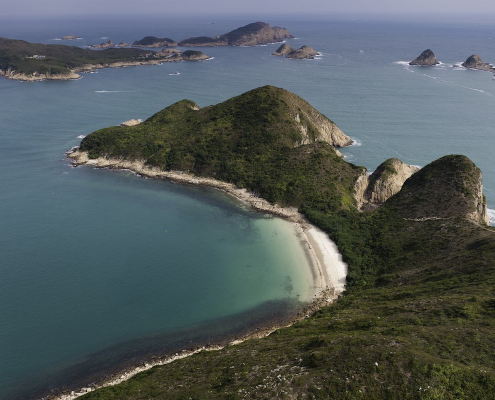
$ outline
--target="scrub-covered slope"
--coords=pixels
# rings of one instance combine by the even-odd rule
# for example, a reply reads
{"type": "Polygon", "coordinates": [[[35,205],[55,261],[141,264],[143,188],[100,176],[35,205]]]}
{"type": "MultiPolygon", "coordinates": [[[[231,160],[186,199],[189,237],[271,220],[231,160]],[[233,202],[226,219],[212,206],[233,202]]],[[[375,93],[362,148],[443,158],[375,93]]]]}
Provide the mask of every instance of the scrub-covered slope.
{"type": "Polygon", "coordinates": [[[193,101],[184,100],[174,104],[157,113],[141,124],[131,127],[110,127],[92,133],[81,142],[80,151],[87,152],[90,158],[106,157],[141,161],[150,166],[155,166],[165,170],[178,170],[229,182],[257,193],[269,201],[292,206],[309,206],[339,209],[354,205],[353,184],[363,169],[344,162],[334,148],[353,143],[336,125],[301,98],[285,90],[266,85],[218,104],[200,109],[193,101]]]}

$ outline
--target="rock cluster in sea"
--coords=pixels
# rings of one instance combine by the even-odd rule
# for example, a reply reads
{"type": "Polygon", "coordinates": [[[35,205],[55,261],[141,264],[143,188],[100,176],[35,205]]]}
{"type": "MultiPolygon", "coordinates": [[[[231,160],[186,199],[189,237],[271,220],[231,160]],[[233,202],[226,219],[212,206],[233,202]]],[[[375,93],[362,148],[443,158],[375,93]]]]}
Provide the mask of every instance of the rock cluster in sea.
{"type": "Polygon", "coordinates": [[[409,65],[428,66],[433,66],[439,64],[439,63],[435,55],[431,49],[426,49],[428,50],[423,51],[419,56],[409,63],[409,65]]]}
{"type": "Polygon", "coordinates": [[[298,59],[314,59],[319,53],[310,46],[305,45],[298,49],[293,48],[287,44],[283,44],[271,55],[279,56],[283,56],[287,58],[298,59]]]}

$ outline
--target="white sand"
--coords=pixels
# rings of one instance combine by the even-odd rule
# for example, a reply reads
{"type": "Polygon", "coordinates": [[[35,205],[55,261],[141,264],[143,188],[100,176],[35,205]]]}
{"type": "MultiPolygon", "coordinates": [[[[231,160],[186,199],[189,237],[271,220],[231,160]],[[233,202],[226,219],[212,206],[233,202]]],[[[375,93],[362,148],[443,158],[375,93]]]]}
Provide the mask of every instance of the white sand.
{"type": "MultiPolygon", "coordinates": [[[[294,319],[289,325],[293,324],[299,319],[309,315],[313,311],[335,300],[345,289],[347,266],[343,261],[335,243],[323,231],[308,223],[295,207],[285,208],[271,204],[265,200],[243,189],[238,188],[234,185],[213,179],[198,177],[179,171],[163,171],[157,168],[150,168],[140,161],[128,161],[116,159],[100,158],[93,160],[89,160],[87,153],[78,151],[76,147],[67,156],[73,160],[74,165],[88,164],[101,168],[127,169],[144,176],[167,179],[177,182],[213,187],[226,192],[257,210],[270,213],[289,220],[295,223],[297,234],[309,258],[313,280],[314,298],[313,306],[308,308],[309,312],[294,319]]],[[[88,387],[56,397],[56,400],[72,400],[98,388],[116,385],[131,378],[137,374],[159,365],[163,365],[202,351],[220,350],[224,346],[211,346],[189,351],[184,351],[162,359],[145,364],[120,374],[95,387],[88,387]]],[[[246,337],[240,337],[229,344],[234,345],[255,337],[260,338],[268,335],[281,326],[263,328],[246,337]]]]}

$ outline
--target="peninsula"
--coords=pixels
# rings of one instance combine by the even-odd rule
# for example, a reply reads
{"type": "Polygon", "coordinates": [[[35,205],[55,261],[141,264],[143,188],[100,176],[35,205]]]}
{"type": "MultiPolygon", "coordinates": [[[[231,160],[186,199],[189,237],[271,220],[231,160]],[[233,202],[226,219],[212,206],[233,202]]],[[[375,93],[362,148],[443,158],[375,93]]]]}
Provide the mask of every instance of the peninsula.
{"type": "Polygon", "coordinates": [[[292,326],[277,330],[263,339],[250,340],[213,351],[196,349],[147,364],[102,384],[119,384],[95,390],[91,387],[59,398],[72,399],[83,393],[83,399],[246,398],[452,398],[490,398],[495,390],[495,360],[493,348],[495,329],[495,305],[493,295],[495,280],[495,230],[487,226],[486,203],[482,190],[481,170],[464,155],[447,155],[418,170],[395,159],[386,160],[370,177],[365,168],[344,162],[336,148],[352,142],[335,124],[299,97],[282,89],[265,86],[213,106],[200,108],[191,100],[184,100],[165,108],[138,125],[127,127],[109,127],[89,134],[70,156],[78,163],[114,168],[124,167],[155,176],[193,176],[192,183],[208,179],[259,194],[274,207],[292,207],[334,239],[348,266],[345,292],[335,301],[292,326]],[[366,202],[374,207],[359,207],[366,202]],[[145,371],[128,380],[138,371],[145,371]]]}
{"type": "Polygon", "coordinates": [[[299,59],[314,59],[319,53],[310,46],[305,45],[298,49],[297,50],[286,44],[282,44],[275,52],[271,54],[277,56],[282,56],[286,58],[299,59]]]}
{"type": "Polygon", "coordinates": [[[272,28],[269,24],[262,22],[255,22],[239,28],[222,35],[211,37],[203,36],[186,39],[179,42],[179,46],[203,47],[206,46],[253,46],[279,42],[293,37],[287,29],[276,26],[272,28]]]}
{"type": "Polygon", "coordinates": [[[165,51],[161,52],[147,51],[142,49],[122,48],[114,48],[113,42],[107,44],[109,48],[97,51],[73,46],[37,44],[19,40],[0,38],[0,76],[24,81],[59,80],[81,79],[79,72],[83,72],[102,68],[159,64],[166,62],[195,61],[208,59],[209,57],[200,52],[184,52],[172,53],[165,51]]]}

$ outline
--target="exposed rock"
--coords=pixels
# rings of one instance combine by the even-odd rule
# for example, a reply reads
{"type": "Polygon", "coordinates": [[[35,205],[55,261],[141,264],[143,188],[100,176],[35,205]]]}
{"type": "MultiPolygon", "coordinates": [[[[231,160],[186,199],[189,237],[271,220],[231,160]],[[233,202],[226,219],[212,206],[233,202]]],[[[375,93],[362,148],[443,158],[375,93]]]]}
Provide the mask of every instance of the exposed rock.
{"type": "Polygon", "coordinates": [[[78,38],[77,36],[71,35],[65,35],[67,36],[62,36],[62,40],[77,40],[78,38]]]}
{"type": "Polygon", "coordinates": [[[418,56],[418,57],[409,63],[409,65],[426,66],[433,66],[439,64],[439,63],[435,55],[432,50],[428,49],[424,51],[418,56]]]}
{"type": "Polygon", "coordinates": [[[264,44],[280,42],[288,38],[294,38],[285,28],[277,27],[272,28],[269,24],[261,22],[255,22],[239,28],[228,33],[222,35],[211,37],[206,36],[189,38],[179,42],[179,46],[193,46],[197,47],[202,46],[252,46],[264,44]]]}
{"type": "Polygon", "coordinates": [[[495,69],[491,64],[485,63],[484,63],[479,55],[473,54],[462,64],[463,67],[473,69],[489,71],[495,71],[495,69]]]}
{"type": "Polygon", "coordinates": [[[129,44],[125,42],[123,42],[119,43],[116,47],[130,47],[130,44],[129,44]]]}
{"type": "Polygon", "coordinates": [[[174,47],[178,45],[179,44],[175,41],[169,38],[159,38],[152,36],[147,36],[142,39],[134,42],[133,45],[135,47],[159,48],[162,47],[174,47]]]}
{"type": "Polygon", "coordinates": [[[139,119],[132,119],[121,123],[120,126],[124,126],[129,127],[139,125],[142,121],[139,119]]]}
{"type": "Polygon", "coordinates": [[[381,205],[391,197],[400,191],[405,181],[418,171],[418,167],[406,164],[396,158],[385,160],[368,178],[366,171],[358,178],[355,184],[355,190],[354,194],[358,204],[358,208],[362,210],[369,210],[381,205]]]}
{"type": "Polygon", "coordinates": [[[279,56],[283,56],[287,58],[298,59],[314,59],[319,53],[310,46],[305,45],[298,49],[297,50],[293,48],[286,44],[284,44],[278,48],[272,55],[279,56]]]}
{"type": "Polygon", "coordinates": [[[28,81],[32,82],[36,81],[53,80],[76,80],[82,77],[74,71],[71,71],[66,74],[42,74],[37,72],[30,74],[19,73],[16,71],[9,68],[5,70],[0,70],[0,76],[3,76],[9,79],[23,81],[28,81]]]}
{"type": "Polygon", "coordinates": [[[109,40],[109,41],[99,44],[88,46],[92,49],[105,49],[112,48],[116,46],[115,43],[111,40],[109,40]]]}
{"type": "Polygon", "coordinates": [[[405,181],[412,176],[415,172],[420,171],[418,167],[403,163],[402,161],[396,158],[392,158],[385,161],[372,173],[368,180],[368,186],[365,192],[364,197],[366,201],[372,204],[378,205],[382,204],[391,197],[400,191],[405,181]]]}

